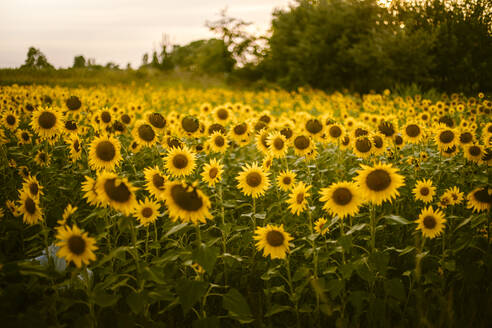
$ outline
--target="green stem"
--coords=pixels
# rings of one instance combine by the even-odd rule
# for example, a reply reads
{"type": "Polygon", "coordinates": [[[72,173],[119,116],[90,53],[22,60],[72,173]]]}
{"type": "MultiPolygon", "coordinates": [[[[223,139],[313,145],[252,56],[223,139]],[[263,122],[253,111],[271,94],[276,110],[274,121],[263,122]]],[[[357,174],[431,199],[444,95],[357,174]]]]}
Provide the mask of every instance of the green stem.
{"type": "Polygon", "coordinates": [[[294,304],[296,315],[296,321],[297,327],[301,327],[300,323],[300,319],[298,305],[297,297],[294,289],[292,281],[292,277],[290,267],[289,255],[288,254],[285,261],[288,279],[288,283],[290,292],[291,299],[294,304]]]}

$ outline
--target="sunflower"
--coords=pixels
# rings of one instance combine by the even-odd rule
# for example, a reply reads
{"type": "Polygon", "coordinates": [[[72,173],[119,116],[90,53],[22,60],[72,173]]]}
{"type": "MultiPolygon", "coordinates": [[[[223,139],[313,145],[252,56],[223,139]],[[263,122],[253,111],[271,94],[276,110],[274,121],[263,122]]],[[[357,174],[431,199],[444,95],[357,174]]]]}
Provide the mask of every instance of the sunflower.
{"type": "Polygon", "coordinates": [[[405,144],[405,140],[400,134],[396,134],[393,138],[393,143],[394,141],[395,146],[401,149],[404,145],[405,144]]]}
{"type": "Polygon", "coordinates": [[[305,124],[304,123],[304,128],[312,138],[319,140],[324,133],[324,126],[320,120],[316,118],[310,118],[312,119],[307,120],[305,124]]]}
{"type": "Polygon", "coordinates": [[[130,215],[134,210],[137,204],[135,193],[137,188],[130,184],[127,179],[118,177],[115,173],[107,172],[102,172],[97,178],[95,187],[98,199],[103,205],[108,205],[116,210],[121,212],[125,215],[130,215]]]}
{"type": "Polygon", "coordinates": [[[168,136],[166,137],[165,137],[163,142],[162,145],[164,148],[169,150],[173,148],[183,148],[184,144],[179,138],[172,136],[168,136]]]}
{"type": "Polygon", "coordinates": [[[430,205],[429,207],[422,209],[416,222],[418,225],[416,230],[421,230],[423,236],[432,239],[440,235],[444,229],[444,224],[446,220],[443,213],[438,209],[434,210],[430,205]]]}
{"type": "Polygon", "coordinates": [[[82,103],[78,96],[74,96],[73,95],[71,96],[65,100],[65,104],[68,110],[73,113],[73,112],[77,112],[81,109],[82,105],[82,103]]]}
{"type": "Polygon", "coordinates": [[[51,161],[51,156],[45,151],[42,150],[38,151],[34,159],[37,164],[42,167],[46,167],[50,165],[51,161]]]}
{"type": "Polygon", "coordinates": [[[441,151],[440,151],[443,157],[450,158],[454,156],[458,153],[458,147],[455,145],[452,146],[448,148],[441,149],[441,151]]]}
{"type": "Polygon", "coordinates": [[[286,253],[289,252],[289,242],[293,239],[289,233],[284,230],[283,225],[277,226],[269,224],[265,227],[257,227],[255,231],[255,235],[253,238],[257,241],[255,245],[258,251],[263,250],[263,256],[266,257],[270,256],[271,259],[283,259],[286,257],[286,253]]]}
{"type": "Polygon", "coordinates": [[[266,156],[265,156],[262,162],[262,169],[267,172],[269,171],[273,164],[273,162],[274,158],[270,155],[266,156]]]}
{"type": "Polygon", "coordinates": [[[81,142],[79,138],[76,134],[75,134],[71,136],[69,140],[70,150],[70,156],[72,161],[75,162],[79,159],[80,159],[82,152],[81,142]]]}
{"type": "Polygon", "coordinates": [[[145,187],[148,192],[159,200],[163,200],[165,188],[165,183],[169,180],[167,176],[161,172],[161,170],[156,166],[152,168],[150,167],[144,169],[144,174],[146,183],[145,187]]]}
{"type": "Polygon", "coordinates": [[[289,204],[289,208],[292,214],[298,215],[304,211],[307,208],[308,204],[307,198],[311,195],[308,192],[311,187],[310,185],[306,186],[302,181],[295,185],[292,189],[287,202],[289,204]]]}
{"type": "Polygon", "coordinates": [[[136,122],[135,126],[132,131],[132,134],[135,140],[137,140],[140,145],[151,147],[157,140],[157,135],[153,128],[151,124],[150,124],[145,121],[141,120],[136,122]]]}
{"type": "Polygon", "coordinates": [[[197,225],[200,222],[205,223],[207,218],[211,220],[212,216],[209,211],[211,204],[208,197],[194,185],[187,184],[186,182],[180,181],[168,181],[165,186],[165,203],[168,209],[169,215],[174,222],[179,219],[184,222],[192,222],[197,225]]]}
{"type": "Polygon", "coordinates": [[[55,244],[60,247],[59,251],[57,252],[57,256],[62,257],[68,262],[73,262],[79,269],[83,264],[88,265],[90,261],[95,261],[96,257],[93,251],[97,250],[96,241],[94,238],[88,236],[87,232],[82,232],[75,224],[72,228],[65,226],[57,230],[56,238],[61,241],[55,244]]]}
{"type": "Polygon", "coordinates": [[[99,206],[100,202],[96,188],[96,180],[88,176],[85,176],[85,180],[82,184],[81,189],[84,193],[83,197],[87,199],[88,204],[96,206],[99,206]]]}
{"type": "Polygon", "coordinates": [[[217,121],[218,122],[224,125],[228,124],[227,123],[231,118],[231,114],[229,110],[226,106],[219,106],[214,109],[212,114],[213,116],[217,121]]]}
{"type": "Polygon", "coordinates": [[[472,131],[468,130],[462,130],[459,135],[458,139],[459,143],[462,147],[472,143],[476,141],[475,138],[475,136],[472,131]]]}
{"type": "Polygon", "coordinates": [[[357,157],[363,158],[367,158],[372,154],[373,144],[371,140],[368,136],[362,136],[355,139],[354,138],[354,143],[352,148],[357,157]]]}
{"type": "Polygon", "coordinates": [[[372,167],[361,164],[362,170],[357,171],[358,176],[355,179],[359,186],[364,199],[366,199],[375,204],[378,205],[387,200],[391,201],[394,198],[399,195],[398,188],[404,185],[404,177],[398,173],[398,168],[393,168],[391,164],[387,164],[379,163],[372,167]]]}
{"type": "Polygon", "coordinates": [[[76,121],[71,119],[67,119],[67,117],[64,122],[64,131],[68,134],[76,134],[78,131],[78,126],[76,121]]]}
{"type": "Polygon", "coordinates": [[[420,200],[424,202],[424,203],[428,203],[432,201],[432,199],[435,194],[436,187],[434,187],[431,180],[429,178],[428,180],[424,179],[416,182],[415,188],[411,191],[414,193],[415,197],[416,200],[420,200]]]}
{"type": "Polygon", "coordinates": [[[250,141],[250,127],[248,123],[247,122],[243,122],[237,124],[233,126],[229,133],[229,137],[236,142],[239,146],[243,146],[247,145],[250,141]]]}
{"type": "Polygon", "coordinates": [[[293,141],[292,144],[294,148],[295,154],[298,156],[304,156],[310,152],[311,152],[314,147],[314,143],[310,137],[306,135],[297,135],[293,137],[293,141]]]}
{"type": "Polygon", "coordinates": [[[294,186],[296,182],[296,175],[293,171],[287,170],[283,171],[281,171],[277,177],[277,185],[280,189],[284,191],[288,191],[292,189],[294,186]]]}
{"type": "Polygon", "coordinates": [[[456,205],[460,204],[463,200],[464,196],[463,198],[464,193],[460,191],[458,187],[456,186],[454,186],[445,190],[444,195],[448,195],[449,196],[451,200],[450,205],[456,205]]]}
{"type": "Polygon", "coordinates": [[[17,136],[19,146],[20,145],[28,144],[31,143],[32,139],[31,141],[32,136],[30,132],[26,130],[18,130],[16,134],[17,136]]]}
{"type": "Polygon", "coordinates": [[[438,204],[436,205],[442,209],[444,209],[451,205],[452,199],[450,195],[444,194],[439,198],[438,204]]]}
{"type": "Polygon", "coordinates": [[[441,128],[438,132],[435,137],[435,142],[437,143],[439,150],[444,151],[455,146],[455,145],[457,141],[457,134],[455,130],[450,128],[441,128]]]}
{"type": "Polygon", "coordinates": [[[144,201],[139,201],[139,202],[135,210],[135,215],[141,224],[145,226],[156,221],[160,213],[159,211],[160,207],[159,203],[147,197],[144,201]]]}
{"type": "Polygon", "coordinates": [[[21,214],[23,214],[23,222],[28,224],[33,225],[41,221],[43,215],[42,210],[37,199],[31,196],[25,189],[20,192],[19,202],[19,206],[15,209],[21,214]]]}
{"type": "Polygon", "coordinates": [[[467,160],[480,164],[482,160],[481,160],[484,154],[484,149],[481,145],[473,143],[464,147],[464,155],[467,160]]]}
{"type": "Polygon", "coordinates": [[[157,112],[153,112],[151,113],[147,113],[146,116],[147,121],[151,124],[153,128],[159,131],[163,131],[165,129],[166,125],[166,121],[165,117],[161,114],[157,112]]]}
{"type": "Polygon", "coordinates": [[[210,137],[209,142],[210,148],[212,152],[220,153],[224,153],[227,150],[228,144],[227,138],[218,131],[215,131],[210,137]]]}
{"type": "Polygon", "coordinates": [[[118,140],[112,136],[103,136],[97,137],[91,142],[89,150],[89,163],[92,169],[97,170],[105,170],[112,171],[118,165],[122,158],[120,151],[121,146],[118,140]]]}
{"type": "Polygon", "coordinates": [[[418,123],[410,122],[405,125],[401,130],[404,137],[407,143],[411,143],[418,144],[423,138],[424,133],[423,129],[418,123]]]}
{"type": "Polygon", "coordinates": [[[337,142],[342,138],[344,134],[344,130],[342,126],[342,125],[336,123],[329,125],[327,128],[327,132],[329,139],[333,141],[333,142],[337,142]]]}
{"type": "Polygon", "coordinates": [[[283,135],[276,131],[271,133],[270,133],[267,139],[269,154],[275,158],[281,158],[285,157],[286,154],[288,149],[286,139],[283,135]]]}
{"type": "Polygon", "coordinates": [[[355,183],[353,182],[341,181],[343,182],[333,183],[327,188],[322,188],[320,191],[320,201],[324,203],[323,209],[332,215],[336,215],[342,219],[348,216],[352,216],[358,213],[360,207],[364,201],[355,183]]]}
{"type": "Polygon", "coordinates": [[[111,112],[108,108],[104,108],[104,109],[99,110],[97,114],[100,120],[100,124],[102,128],[106,128],[110,126],[113,123],[114,119],[111,112]]]}
{"type": "Polygon", "coordinates": [[[269,154],[269,148],[268,139],[270,135],[270,131],[266,128],[263,128],[256,136],[256,144],[257,148],[262,154],[267,155],[269,154]]]}
{"type": "Polygon", "coordinates": [[[2,115],[2,119],[1,122],[3,123],[2,125],[11,131],[15,131],[17,128],[19,124],[19,120],[18,115],[14,112],[10,110],[9,110],[2,115]]]}
{"type": "Polygon", "coordinates": [[[221,180],[221,176],[223,172],[223,166],[220,162],[215,159],[211,159],[209,163],[205,164],[203,168],[203,172],[201,173],[202,179],[205,183],[208,183],[208,186],[211,187],[215,186],[215,184],[221,180]]]}
{"type": "Polygon", "coordinates": [[[43,195],[42,187],[36,177],[28,176],[28,177],[24,179],[24,181],[22,185],[22,189],[26,191],[29,195],[30,196],[35,199],[38,200],[41,195],[43,195]]]}
{"type": "Polygon", "coordinates": [[[321,235],[325,235],[328,231],[329,230],[327,226],[326,228],[326,224],[329,222],[324,218],[319,218],[314,224],[314,229],[317,233],[321,235]]]}
{"type": "Polygon", "coordinates": [[[238,182],[238,186],[241,190],[242,193],[253,198],[257,198],[265,193],[269,186],[268,172],[264,172],[262,168],[258,166],[256,162],[251,165],[247,164],[242,167],[242,170],[236,178],[238,182]]]}
{"type": "Polygon", "coordinates": [[[183,146],[183,148],[172,148],[168,153],[165,160],[166,164],[165,165],[167,169],[173,177],[181,177],[186,176],[192,173],[195,167],[195,155],[191,152],[187,146],[183,146]]]}
{"type": "Polygon", "coordinates": [[[32,117],[31,123],[30,123],[34,131],[43,139],[49,139],[57,135],[63,129],[63,125],[61,113],[55,109],[49,108],[40,108],[35,110],[32,117]]]}
{"type": "Polygon", "coordinates": [[[386,139],[383,135],[379,133],[375,133],[370,136],[371,142],[372,140],[373,150],[372,148],[373,154],[378,155],[383,154],[386,150],[386,139]]]}
{"type": "Polygon", "coordinates": [[[200,122],[197,117],[190,115],[186,115],[188,116],[183,116],[180,121],[181,130],[189,137],[196,136],[200,131],[200,122]]]}
{"type": "Polygon", "coordinates": [[[492,201],[492,189],[484,187],[480,188],[476,188],[467,195],[467,208],[473,209],[473,212],[488,211],[491,209],[492,201]]]}

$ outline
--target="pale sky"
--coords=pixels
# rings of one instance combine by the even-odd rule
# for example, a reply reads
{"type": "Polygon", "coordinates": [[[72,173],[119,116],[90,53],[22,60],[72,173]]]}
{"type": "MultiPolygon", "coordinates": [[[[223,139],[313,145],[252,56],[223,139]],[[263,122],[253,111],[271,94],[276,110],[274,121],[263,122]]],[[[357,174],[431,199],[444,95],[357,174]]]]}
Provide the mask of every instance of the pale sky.
{"type": "Polygon", "coordinates": [[[173,44],[184,44],[197,39],[215,37],[204,25],[207,20],[212,21],[219,18],[219,12],[227,6],[229,16],[253,22],[255,31],[262,33],[269,28],[273,8],[286,8],[291,1],[287,0],[184,0],[178,1],[160,0],[0,0],[0,67],[17,67],[23,64],[29,47],[34,46],[42,51],[55,67],[71,67],[75,55],[83,55],[87,58],[95,58],[97,64],[104,64],[111,60],[124,68],[129,61],[134,68],[140,65],[142,56],[145,52],[149,52],[158,47],[164,33],[169,35],[173,44]]]}

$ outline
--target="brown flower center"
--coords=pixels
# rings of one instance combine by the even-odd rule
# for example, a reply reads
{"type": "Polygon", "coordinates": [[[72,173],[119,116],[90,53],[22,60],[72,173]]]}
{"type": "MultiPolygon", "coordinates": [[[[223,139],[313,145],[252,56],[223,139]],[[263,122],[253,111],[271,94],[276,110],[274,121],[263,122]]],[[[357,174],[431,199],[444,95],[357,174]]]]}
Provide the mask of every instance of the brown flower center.
{"type": "Polygon", "coordinates": [[[125,203],[130,200],[131,196],[131,193],[128,187],[125,183],[121,182],[117,187],[116,184],[116,180],[114,177],[113,179],[109,179],[104,182],[104,190],[108,197],[113,201],[120,203],[125,203]]]}
{"type": "Polygon", "coordinates": [[[246,177],[246,183],[251,187],[256,187],[260,185],[262,181],[262,179],[261,175],[257,172],[250,172],[246,177]]]}
{"type": "Polygon", "coordinates": [[[288,177],[284,177],[283,180],[282,180],[285,185],[290,185],[292,181],[292,180],[291,178],[287,176],[288,177]]]}
{"type": "Polygon", "coordinates": [[[227,110],[223,108],[222,108],[218,110],[217,114],[218,118],[222,120],[226,120],[228,118],[229,114],[227,110]]]}
{"type": "Polygon", "coordinates": [[[420,190],[420,194],[424,196],[425,196],[429,195],[430,191],[429,188],[425,187],[422,187],[420,190]]]}
{"type": "Polygon", "coordinates": [[[469,132],[462,132],[460,136],[460,142],[464,144],[466,144],[472,141],[473,139],[473,135],[469,132]]]}
{"type": "Polygon", "coordinates": [[[285,239],[283,234],[279,231],[275,230],[271,230],[267,232],[266,237],[267,242],[270,246],[277,247],[283,245],[285,239]]]}
{"type": "Polygon", "coordinates": [[[379,124],[378,129],[381,133],[388,137],[393,136],[395,132],[395,130],[392,123],[383,121],[379,124]]]}
{"type": "Polygon", "coordinates": [[[129,124],[131,120],[130,116],[127,114],[123,114],[120,118],[123,123],[125,124],[129,124]]]}
{"type": "Polygon", "coordinates": [[[163,189],[162,188],[164,184],[165,180],[161,175],[156,173],[157,174],[154,174],[152,178],[152,182],[155,187],[159,189],[163,189]]]}
{"type": "Polygon", "coordinates": [[[99,142],[96,147],[96,156],[101,160],[107,162],[111,161],[115,158],[116,152],[115,146],[114,146],[112,142],[105,140],[100,142],[99,142]]]}
{"type": "Polygon", "coordinates": [[[292,137],[293,133],[292,129],[288,128],[283,128],[280,132],[286,139],[290,139],[292,137]]]}
{"type": "Polygon", "coordinates": [[[74,235],[69,238],[67,242],[70,252],[76,255],[80,255],[83,254],[86,248],[86,243],[84,239],[80,236],[78,235],[74,235]]]}
{"type": "Polygon", "coordinates": [[[16,122],[16,118],[12,115],[8,115],[6,119],[8,125],[14,125],[16,122]]]}
{"type": "Polygon", "coordinates": [[[354,135],[355,137],[359,137],[363,136],[368,135],[369,132],[365,129],[361,128],[357,128],[355,131],[354,135]]]}
{"type": "Polygon", "coordinates": [[[447,144],[445,143],[450,143],[454,138],[454,134],[452,131],[448,130],[447,130],[440,133],[439,138],[441,142],[447,144]]]}
{"type": "Polygon", "coordinates": [[[280,138],[275,138],[273,142],[273,144],[274,148],[278,150],[282,150],[284,146],[284,141],[280,138]]]}
{"type": "Polygon", "coordinates": [[[175,203],[182,209],[189,211],[196,211],[200,210],[203,206],[203,202],[194,188],[189,191],[190,187],[184,187],[180,184],[176,184],[171,189],[171,195],[175,203]]]}
{"type": "Polygon", "coordinates": [[[320,132],[322,130],[323,126],[321,122],[319,120],[315,119],[311,119],[306,122],[306,130],[312,134],[316,134],[320,132]]]}
{"type": "Polygon", "coordinates": [[[481,153],[481,148],[477,146],[473,145],[475,146],[471,146],[468,150],[469,154],[474,157],[479,156],[481,153]]]}
{"type": "Polygon", "coordinates": [[[141,139],[147,142],[151,142],[155,137],[155,133],[153,129],[150,125],[146,124],[142,124],[138,129],[138,134],[141,139]]]}
{"type": "Polygon", "coordinates": [[[308,148],[310,144],[310,141],[308,137],[304,136],[297,136],[294,140],[294,146],[298,149],[303,150],[308,148]]]}
{"type": "Polygon", "coordinates": [[[241,123],[243,124],[239,124],[234,127],[233,130],[236,135],[242,135],[247,132],[247,127],[246,123],[241,123]]]}
{"type": "Polygon", "coordinates": [[[77,152],[79,152],[80,148],[80,145],[78,140],[75,140],[73,144],[73,149],[77,152]]]}
{"type": "Polygon", "coordinates": [[[218,169],[215,167],[214,167],[210,169],[209,172],[209,176],[212,180],[213,179],[217,176],[218,172],[218,169]]]}
{"type": "Polygon", "coordinates": [[[193,133],[199,129],[199,123],[198,119],[192,116],[185,116],[181,121],[182,128],[187,132],[189,133],[193,133]]]}
{"type": "Polygon", "coordinates": [[[296,196],[296,200],[297,204],[302,204],[304,200],[304,194],[302,191],[300,194],[299,192],[296,196]]]}
{"type": "Polygon", "coordinates": [[[419,126],[415,124],[411,124],[407,126],[405,130],[408,136],[414,138],[412,137],[416,137],[420,135],[420,131],[421,131],[419,126]]]}
{"type": "Polygon", "coordinates": [[[101,113],[101,120],[105,123],[109,123],[111,120],[111,114],[107,111],[105,111],[101,113]]]}
{"type": "Polygon", "coordinates": [[[427,216],[423,218],[423,224],[425,228],[430,230],[435,228],[437,224],[436,218],[430,215],[427,216]]]}
{"type": "Polygon", "coordinates": [[[220,135],[215,137],[214,142],[216,146],[220,147],[224,146],[225,142],[225,139],[221,136],[220,135]]]}
{"type": "Polygon", "coordinates": [[[41,113],[41,114],[38,119],[38,122],[41,128],[46,129],[50,129],[54,126],[55,126],[57,118],[56,117],[53,113],[45,111],[46,112],[41,113]]]}
{"type": "Polygon", "coordinates": [[[219,132],[222,134],[224,134],[226,133],[226,129],[222,125],[218,123],[213,123],[215,124],[210,125],[208,129],[209,136],[210,135],[214,134],[213,133],[218,131],[219,132]]]}
{"type": "Polygon", "coordinates": [[[353,197],[353,196],[349,189],[344,187],[343,187],[336,189],[333,193],[332,198],[335,203],[342,206],[349,204],[353,197]]]}
{"type": "Polygon", "coordinates": [[[28,197],[27,197],[24,203],[26,210],[29,214],[33,215],[36,211],[36,204],[32,198],[28,197]]]}
{"type": "Polygon", "coordinates": [[[375,147],[379,149],[383,147],[383,140],[379,135],[378,137],[377,135],[373,137],[373,142],[375,147]]]}
{"type": "Polygon", "coordinates": [[[153,212],[152,208],[148,207],[146,207],[142,209],[141,213],[143,217],[148,218],[152,216],[153,212]]]}
{"type": "Polygon", "coordinates": [[[342,132],[341,128],[335,125],[336,126],[331,126],[329,129],[329,133],[332,138],[339,138],[342,133],[342,132]]]}
{"type": "Polygon", "coordinates": [[[173,157],[173,166],[177,168],[177,169],[181,169],[185,168],[188,164],[188,158],[183,154],[178,154],[173,157]]]}
{"type": "Polygon", "coordinates": [[[80,99],[76,96],[71,96],[65,102],[68,109],[74,111],[78,110],[81,106],[82,105],[80,99]]]}
{"type": "Polygon", "coordinates": [[[356,140],[355,145],[356,149],[360,152],[362,153],[366,153],[370,151],[372,147],[372,145],[370,141],[367,137],[363,137],[365,138],[360,138],[356,140]]]}
{"type": "Polygon", "coordinates": [[[376,169],[367,175],[366,179],[366,183],[369,189],[373,191],[378,191],[376,192],[382,191],[388,188],[391,184],[391,178],[390,174],[386,171],[382,169],[376,169]]]}
{"type": "Polygon", "coordinates": [[[151,113],[148,118],[150,123],[156,128],[161,129],[165,127],[166,123],[166,121],[164,117],[159,113],[151,113]]]}
{"type": "Polygon", "coordinates": [[[476,200],[481,203],[486,203],[491,204],[492,202],[492,196],[489,194],[487,189],[485,188],[480,188],[482,189],[477,190],[473,195],[475,199],[476,200]]]}
{"type": "Polygon", "coordinates": [[[35,196],[37,195],[39,191],[38,184],[36,183],[30,183],[29,186],[29,190],[32,195],[35,196]]]}

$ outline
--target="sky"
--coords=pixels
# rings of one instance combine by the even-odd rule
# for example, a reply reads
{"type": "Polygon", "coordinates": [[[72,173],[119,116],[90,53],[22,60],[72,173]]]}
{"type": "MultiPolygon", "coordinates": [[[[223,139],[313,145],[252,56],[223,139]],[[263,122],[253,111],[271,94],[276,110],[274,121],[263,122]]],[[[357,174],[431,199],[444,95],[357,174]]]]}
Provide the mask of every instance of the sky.
{"type": "Polygon", "coordinates": [[[242,19],[253,23],[251,29],[257,33],[263,33],[269,29],[272,11],[276,8],[287,8],[291,1],[287,0],[158,0],[0,0],[0,67],[18,67],[24,63],[29,46],[37,47],[45,54],[49,62],[56,67],[68,67],[72,65],[74,56],[83,54],[85,58],[95,58],[97,64],[104,64],[111,61],[123,67],[130,62],[134,68],[140,65],[143,54],[159,47],[164,32],[170,36],[172,44],[185,44],[191,41],[215,36],[205,25],[206,21],[218,20],[220,11],[227,7],[228,16],[242,19]]]}

